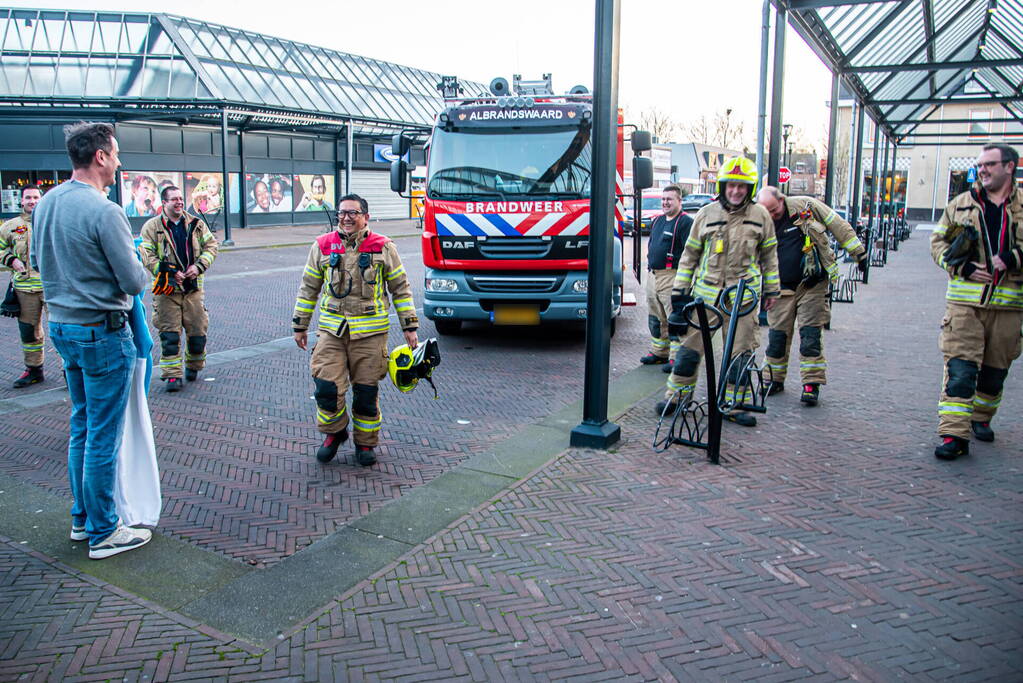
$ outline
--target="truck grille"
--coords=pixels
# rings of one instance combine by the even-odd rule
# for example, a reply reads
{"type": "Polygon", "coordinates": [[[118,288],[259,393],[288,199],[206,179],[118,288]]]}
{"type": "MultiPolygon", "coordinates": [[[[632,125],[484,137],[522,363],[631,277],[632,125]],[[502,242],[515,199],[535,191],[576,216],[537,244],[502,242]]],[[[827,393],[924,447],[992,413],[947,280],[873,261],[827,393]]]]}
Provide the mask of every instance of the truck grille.
{"type": "Polygon", "coordinates": [[[552,241],[539,238],[523,237],[491,237],[478,243],[479,252],[486,258],[501,259],[530,259],[546,257],[551,248],[552,241]]]}
{"type": "Polygon", "coordinates": [[[467,279],[470,285],[475,291],[496,293],[500,292],[515,293],[536,293],[555,292],[560,288],[562,278],[557,276],[528,276],[468,275],[467,279]]]}

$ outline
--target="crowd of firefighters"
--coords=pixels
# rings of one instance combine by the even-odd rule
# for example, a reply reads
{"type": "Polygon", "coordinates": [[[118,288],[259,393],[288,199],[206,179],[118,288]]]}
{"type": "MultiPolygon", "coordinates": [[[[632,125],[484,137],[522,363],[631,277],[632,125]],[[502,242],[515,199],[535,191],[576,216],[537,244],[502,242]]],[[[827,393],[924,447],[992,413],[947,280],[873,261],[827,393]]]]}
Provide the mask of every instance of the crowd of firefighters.
{"type": "MultiPolygon", "coordinates": [[[[725,161],[717,180],[717,198],[692,217],[681,211],[681,189],[669,185],[662,194],[663,214],[654,221],[649,241],[647,290],[651,347],[642,364],[663,364],[669,375],[658,415],[692,400],[704,348],[700,331],[689,328],[682,310],[697,297],[716,304],[726,288],[744,279],[764,304],[769,326],[765,365],[768,396],[785,390],[790,347],[798,334],[802,404],[816,406],[827,380],[823,330],[830,324],[829,286],[839,276],[836,248],[864,268],[869,252],[847,220],[812,197],[786,196],[771,185],[759,188],[755,163],[742,157],[725,161]]],[[[317,341],[311,358],[317,428],[325,437],[315,456],[321,462],[330,462],[353,429],[357,463],[374,465],[381,424],[377,383],[388,375],[404,391],[440,362],[435,342],[420,346],[411,287],[393,242],[368,228],[369,208],[364,198],[348,194],[339,201],[337,228],[315,240],[304,266],[292,321],[294,342],[305,351],[314,310],[319,313],[317,341]],[[407,343],[389,353],[386,346],[391,304],[407,343]],[[347,407],[347,390],[352,389],[351,411],[347,407]]],[[[940,346],[945,362],[939,410],[937,458],[952,459],[968,453],[969,438],[993,441],[992,423],[1011,362],[1020,355],[1023,300],[1023,192],[1015,183],[1018,153],[1006,144],[985,145],[978,159],[976,185],[949,202],[930,241],[933,258],[948,273],[947,310],[941,325],[940,346]]],[[[167,392],[177,392],[203,370],[209,321],[204,301],[203,276],[217,257],[218,241],[204,221],[185,212],[182,190],[172,186],[163,190],[163,211],[143,225],[138,251],[143,264],[154,275],[152,321],[161,341],[160,370],[167,392]]],[[[0,226],[0,264],[13,271],[3,313],[16,318],[26,368],[13,384],[18,389],[43,381],[43,285],[29,258],[33,210],[41,196],[37,187],[22,189],[22,214],[0,226]]],[[[756,315],[737,319],[733,353],[751,353],[760,345],[756,315]]],[[[729,376],[726,391],[730,406],[745,403],[736,393],[750,390],[741,378],[729,376]]],[[[727,420],[746,426],[756,425],[756,417],[736,408],[725,414],[727,420]]]]}

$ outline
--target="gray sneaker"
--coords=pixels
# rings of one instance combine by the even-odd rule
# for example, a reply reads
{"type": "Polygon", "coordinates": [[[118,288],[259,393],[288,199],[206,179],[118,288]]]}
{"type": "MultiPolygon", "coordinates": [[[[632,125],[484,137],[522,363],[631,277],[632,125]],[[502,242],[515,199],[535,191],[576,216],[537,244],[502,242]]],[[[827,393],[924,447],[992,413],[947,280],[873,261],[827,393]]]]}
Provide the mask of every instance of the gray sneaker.
{"type": "Polygon", "coordinates": [[[72,524],[70,536],[70,540],[75,541],[83,541],[88,540],[88,535],[84,526],[79,527],[72,524]]]}
{"type": "Polygon", "coordinates": [[[102,559],[137,548],[149,542],[152,537],[152,533],[149,529],[128,527],[120,523],[115,531],[98,544],[90,547],[89,552],[90,559],[102,559]]]}

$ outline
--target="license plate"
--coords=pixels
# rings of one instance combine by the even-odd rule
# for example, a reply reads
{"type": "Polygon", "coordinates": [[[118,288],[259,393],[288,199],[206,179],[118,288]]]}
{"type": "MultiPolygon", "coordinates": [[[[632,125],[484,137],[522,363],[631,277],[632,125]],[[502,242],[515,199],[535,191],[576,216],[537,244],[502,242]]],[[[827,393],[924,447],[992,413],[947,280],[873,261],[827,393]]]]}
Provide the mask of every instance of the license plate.
{"type": "Polygon", "coordinates": [[[495,305],[493,313],[493,322],[497,325],[539,325],[540,321],[540,316],[538,307],[529,305],[495,305]]]}

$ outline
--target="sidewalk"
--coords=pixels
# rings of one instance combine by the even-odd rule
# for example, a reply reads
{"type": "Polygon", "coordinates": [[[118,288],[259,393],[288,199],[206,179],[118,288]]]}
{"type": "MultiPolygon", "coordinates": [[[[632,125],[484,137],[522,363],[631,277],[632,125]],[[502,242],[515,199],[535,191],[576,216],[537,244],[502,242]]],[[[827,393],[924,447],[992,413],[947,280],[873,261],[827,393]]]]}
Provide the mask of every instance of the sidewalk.
{"type": "MultiPolygon", "coordinates": [[[[325,223],[298,225],[286,225],[244,228],[231,227],[231,239],[235,242],[234,246],[220,247],[225,251],[229,250],[256,249],[278,247],[304,246],[309,244],[317,237],[325,232],[327,227],[325,223]]],[[[421,231],[417,221],[411,219],[370,221],[370,228],[374,231],[392,238],[419,235],[421,231]]],[[[224,232],[222,227],[215,232],[219,240],[224,241],[224,232]]]]}

